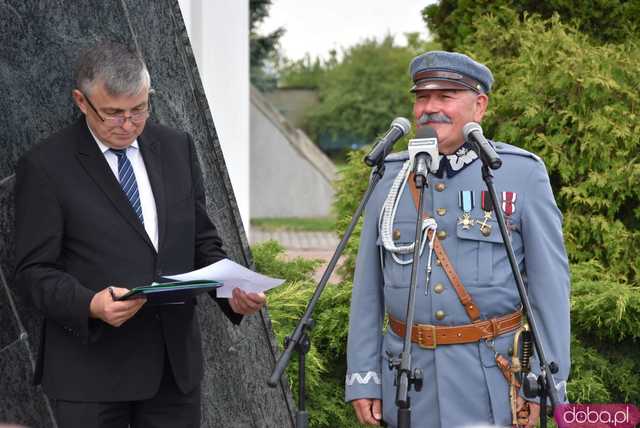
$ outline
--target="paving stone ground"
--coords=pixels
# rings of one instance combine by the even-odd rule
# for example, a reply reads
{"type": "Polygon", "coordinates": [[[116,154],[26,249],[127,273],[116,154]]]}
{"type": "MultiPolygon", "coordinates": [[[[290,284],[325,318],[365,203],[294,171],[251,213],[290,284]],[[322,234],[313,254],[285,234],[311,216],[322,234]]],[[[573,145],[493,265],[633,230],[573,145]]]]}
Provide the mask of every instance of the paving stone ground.
{"type": "MultiPolygon", "coordinates": [[[[271,230],[252,228],[250,234],[250,241],[251,245],[269,240],[276,240],[286,249],[285,256],[289,259],[297,257],[302,257],[308,259],[320,259],[324,261],[323,265],[314,273],[314,278],[319,281],[340,240],[334,232],[307,232],[303,231],[271,230]]],[[[339,276],[334,272],[329,281],[331,283],[338,283],[340,280],[339,276]]],[[[337,270],[340,265],[340,260],[338,264],[337,270]]]]}

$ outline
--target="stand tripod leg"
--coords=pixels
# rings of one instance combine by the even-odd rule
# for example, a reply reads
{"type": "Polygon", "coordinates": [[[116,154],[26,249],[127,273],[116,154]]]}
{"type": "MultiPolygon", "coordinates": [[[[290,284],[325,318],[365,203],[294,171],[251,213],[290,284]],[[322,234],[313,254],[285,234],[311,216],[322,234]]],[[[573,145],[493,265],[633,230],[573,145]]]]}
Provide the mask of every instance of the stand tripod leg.
{"type": "Polygon", "coordinates": [[[306,410],[306,405],[305,400],[306,396],[305,389],[305,375],[306,355],[310,348],[310,338],[304,333],[299,348],[297,346],[299,367],[298,368],[298,410],[296,413],[296,428],[307,428],[309,416],[306,410]]]}

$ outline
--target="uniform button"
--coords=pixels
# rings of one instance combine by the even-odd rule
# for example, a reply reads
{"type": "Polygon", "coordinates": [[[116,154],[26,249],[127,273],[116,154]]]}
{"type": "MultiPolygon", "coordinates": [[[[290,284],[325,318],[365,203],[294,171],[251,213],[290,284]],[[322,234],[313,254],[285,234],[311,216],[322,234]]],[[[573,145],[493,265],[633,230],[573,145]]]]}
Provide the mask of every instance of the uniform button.
{"type": "Polygon", "coordinates": [[[444,290],[445,288],[443,284],[441,283],[436,283],[434,287],[434,292],[438,294],[441,294],[444,290]]]}
{"type": "Polygon", "coordinates": [[[439,192],[441,192],[445,190],[446,188],[446,184],[442,182],[440,182],[435,184],[435,190],[439,192]]]}
{"type": "Polygon", "coordinates": [[[435,316],[437,320],[443,320],[446,316],[445,312],[441,310],[437,310],[439,311],[436,311],[435,316]]]}
{"type": "Polygon", "coordinates": [[[437,266],[441,266],[441,262],[440,259],[436,258],[436,264],[437,266]]]}
{"type": "Polygon", "coordinates": [[[437,235],[438,239],[443,240],[448,236],[447,232],[445,230],[441,230],[437,232],[437,235]]]}
{"type": "Polygon", "coordinates": [[[399,229],[395,229],[392,234],[393,240],[399,240],[401,236],[401,233],[399,229]]]}
{"type": "Polygon", "coordinates": [[[447,212],[446,208],[437,208],[436,211],[439,216],[444,216],[446,213],[447,212]]]}

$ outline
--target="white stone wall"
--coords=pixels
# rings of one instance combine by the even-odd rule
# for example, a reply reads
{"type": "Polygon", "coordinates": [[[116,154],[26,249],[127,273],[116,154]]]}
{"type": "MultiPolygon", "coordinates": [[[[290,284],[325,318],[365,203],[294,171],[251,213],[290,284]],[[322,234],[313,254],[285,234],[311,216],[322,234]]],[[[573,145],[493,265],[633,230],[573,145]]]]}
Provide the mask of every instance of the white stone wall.
{"type": "Polygon", "coordinates": [[[246,232],[249,233],[250,194],[249,187],[249,4],[248,0],[179,0],[180,5],[205,91],[209,103],[238,206],[246,232]]]}

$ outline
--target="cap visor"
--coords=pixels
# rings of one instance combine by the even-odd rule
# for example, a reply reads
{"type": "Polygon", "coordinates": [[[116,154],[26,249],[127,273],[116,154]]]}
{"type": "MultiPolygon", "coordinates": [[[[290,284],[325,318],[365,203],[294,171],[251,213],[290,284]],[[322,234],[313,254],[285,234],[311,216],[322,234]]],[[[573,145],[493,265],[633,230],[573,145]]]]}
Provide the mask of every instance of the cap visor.
{"type": "Polygon", "coordinates": [[[422,80],[413,86],[410,91],[413,92],[424,90],[476,90],[466,85],[462,84],[458,82],[447,80],[422,80]]]}

